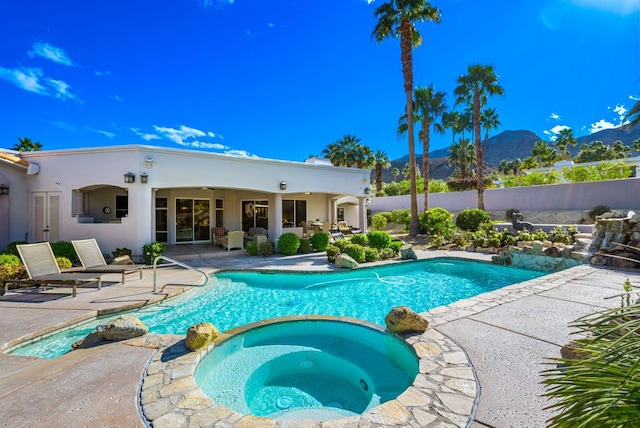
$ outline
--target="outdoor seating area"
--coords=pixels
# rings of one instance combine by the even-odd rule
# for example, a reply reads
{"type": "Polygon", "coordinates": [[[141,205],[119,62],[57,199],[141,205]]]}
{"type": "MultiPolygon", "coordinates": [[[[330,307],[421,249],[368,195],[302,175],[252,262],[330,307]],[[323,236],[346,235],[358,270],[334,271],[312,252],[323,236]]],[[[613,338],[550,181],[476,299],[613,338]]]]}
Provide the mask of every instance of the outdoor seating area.
{"type": "Polygon", "coordinates": [[[72,240],[72,244],[83,267],[83,272],[92,273],[121,273],[121,283],[124,284],[126,275],[135,273],[139,273],[139,279],[143,278],[143,265],[127,264],[114,264],[108,265],[105,260],[96,240],[94,239],[87,239],[83,240],[72,240]]]}

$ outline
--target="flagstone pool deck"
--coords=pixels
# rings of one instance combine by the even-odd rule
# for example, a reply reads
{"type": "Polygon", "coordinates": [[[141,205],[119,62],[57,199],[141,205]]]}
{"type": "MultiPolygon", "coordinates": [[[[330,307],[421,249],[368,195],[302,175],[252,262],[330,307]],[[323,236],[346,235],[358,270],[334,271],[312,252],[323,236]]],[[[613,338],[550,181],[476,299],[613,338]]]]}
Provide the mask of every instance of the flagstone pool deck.
{"type": "MultiPolygon", "coordinates": [[[[549,358],[559,356],[559,349],[571,339],[568,323],[581,316],[621,304],[619,299],[605,299],[620,294],[626,277],[635,285],[640,285],[640,272],[595,268],[584,265],[481,295],[422,313],[430,322],[426,340],[440,340],[444,347],[462,348],[463,352],[447,352],[440,360],[454,365],[469,360],[478,389],[471,393],[464,375],[441,390],[437,400],[431,400],[426,383],[443,381],[439,374],[432,378],[424,377],[421,385],[369,418],[318,423],[311,421],[279,421],[239,416],[218,409],[209,413],[207,418],[189,418],[190,412],[167,409],[164,419],[157,418],[153,426],[339,427],[400,426],[543,427],[550,416],[539,373],[549,358]],[[471,417],[457,418],[455,410],[467,412],[471,417]]],[[[0,426],[23,427],[55,426],[76,427],[94,426],[143,427],[146,423],[140,412],[140,393],[145,370],[159,359],[158,343],[168,346],[180,341],[178,337],[151,335],[150,340],[134,340],[74,351],[53,360],[0,354],[0,426]]],[[[26,338],[56,330],[66,325],[101,314],[160,301],[189,289],[201,280],[201,274],[179,268],[158,269],[158,293],[153,293],[153,273],[146,269],[143,280],[129,279],[124,285],[118,284],[118,274],[104,275],[102,290],[79,288],[76,299],[59,287],[40,293],[30,289],[11,291],[0,299],[0,352],[26,338]]],[[[262,258],[245,256],[238,251],[225,254],[208,246],[184,245],[170,248],[169,256],[210,273],[223,269],[245,269],[330,270],[324,254],[262,258]]],[[[452,257],[488,261],[491,256],[467,252],[416,251],[419,258],[452,257]]],[[[182,386],[174,384],[163,393],[170,395],[182,386]]],[[[424,352],[438,353],[429,344],[424,352]]],[[[163,371],[163,379],[174,375],[163,371]]]]}

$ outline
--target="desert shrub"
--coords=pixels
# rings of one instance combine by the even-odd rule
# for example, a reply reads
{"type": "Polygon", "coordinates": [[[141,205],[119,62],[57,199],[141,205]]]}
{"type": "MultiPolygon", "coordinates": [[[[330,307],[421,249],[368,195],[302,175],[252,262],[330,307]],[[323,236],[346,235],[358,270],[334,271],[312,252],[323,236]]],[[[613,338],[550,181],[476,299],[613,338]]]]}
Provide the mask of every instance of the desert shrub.
{"type": "Polygon", "coordinates": [[[58,265],[61,270],[68,269],[69,269],[73,266],[72,265],[71,261],[68,258],[59,256],[55,258],[58,265]]]}
{"type": "Polygon", "coordinates": [[[349,244],[344,248],[343,252],[353,258],[356,262],[361,263],[365,261],[365,250],[363,246],[358,244],[349,244]]]}
{"type": "Polygon", "coordinates": [[[507,228],[503,228],[502,232],[501,233],[501,247],[514,245],[516,242],[516,236],[513,235],[507,228]]]}
{"type": "Polygon", "coordinates": [[[376,214],[372,216],[371,225],[374,229],[379,230],[383,230],[386,228],[387,224],[387,219],[384,215],[380,214],[376,214]]]}
{"type": "Polygon", "coordinates": [[[379,260],[380,257],[378,249],[370,247],[367,247],[363,250],[365,250],[365,262],[373,262],[379,260]]]}
{"type": "Polygon", "coordinates": [[[405,227],[409,227],[410,221],[410,210],[408,209],[398,209],[392,211],[391,216],[392,223],[400,225],[404,225],[405,227]]]}
{"type": "Polygon", "coordinates": [[[380,258],[384,260],[390,259],[394,257],[396,254],[392,248],[384,248],[380,250],[380,258]]]}
{"type": "Polygon", "coordinates": [[[548,233],[548,239],[554,242],[568,244],[572,244],[574,240],[572,235],[570,234],[568,230],[563,227],[559,225],[550,230],[548,233]]]}
{"type": "Polygon", "coordinates": [[[16,266],[21,264],[21,261],[19,257],[15,255],[11,254],[0,254],[0,265],[5,265],[16,266]]]}
{"type": "Polygon", "coordinates": [[[388,247],[392,239],[390,234],[385,231],[370,231],[367,235],[369,246],[374,247],[372,248],[380,249],[388,247]]]}
{"type": "Polygon", "coordinates": [[[26,268],[20,263],[16,265],[10,264],[0,264],[0,282],[8,279],[20,279],[27,278],[26,268]]]}
{"type": "Polygon", "coordinates": [[[460,178],[448,180],[446,183],[449,190],[453,192],[460,191],[474,190],[477,189],[477,179],[474,177],[468,177],[466,178],[460,178]]]}
{"type": "Polygon", "coordinates": [[[447,238],[455,227],[452,220],[453,214],[443,208],[438,207],[429,209],[424,213],[422,213],[419,217],[421,229],[425,232],[430,235],[440,234],[447,238]]]}
{"type": "Polygon", "coordinates": [[[280,236],[278,240],[277,245],[279,253],[286,255],[292,255],[297,253],[300,246],[300,238],[294,233],[285,233],[280,236]]]}
{"type": "Polygon", "coordinates": [[[480,209],[474,208],[469,208],[461,211],[458,215],[455,223],[457,227],[463,230],[470,231],[477,231],[481,223],[491,222],[491,218],[489,214],[485,211],[480,209]]]}
{"type": "Polygon", "coordinates": [[[446,241],[446,240],[443,235],[438,234],[434,234],[436,235],[431,235],[429,238],[429,244],[434,248],[440,248],[446,241]]]}
{"type": "Polygon", "coordinates": [[[362,246],[365,247],[369,245],[368,237],[364,234],[356,234],[352,236],[351,241],[352,244],[357,244],[362,246]]]}
{"type": "Polygon", "coordinates": [[[154,241],[154,242],[144,244],[142,248],[143,258],[147,264],[152,264],[156,258],[164,254],[167,247],[166,243],[154,241]]]}
{"type": "Polygon", "coordinates": [[[449,191],[449,189],[447,183],[442,180],[429,180],[429,182],[428,189],[429,193],[444,193],[449,191]]]}
{"type": "Polygon", "coordinates": [[[498,230],[493,230],[487,234],[487,246],[489,247],[493,247],[497,248],[501,247],[502,243],[502,233],[497,231],[498,230]]]}
{"type": "Polygon", "coordinates": [[[300,244],[299,249],[298,251],[302,254],[306,254],[310,253],[311,249],[310,239],[302,238],[304,239],[300,239],[300,244]]]}
{"type": "Polygon", "coordinates": [[[341,252],[340,248],[334,245],[328,245],[326,249],[327,259],[328,257],[328,262],[333,263],[334,263],[336,258],[341,252]]]}
{"type": "Polygon", "coordinates": [[[310,239],[311,244],[316,251],[321,251],[321,252],[326,250],[329,244],[330,238],[328,234],[324,233],[315,233],[310,239]]]}
{"type": "Polygon", "coordinates": [[[598,205],[590,210],[588,213],[589,217],[593,219],[606,213],[611,211],[611,207],[604,205],[598,205]]]}
{"type": "Polygon", "coordinates": [[[29,242],[25,241],[14,241],[9,243],[3,253],[8,254],[12,254],[16,256],[20,256],[17,250],[17,245],[27,244],[29,242]]]}
{"type": "Polygon", "coordinates": [[[273,255],[274,251],[274,245],[271,241],[267,241],[265,242],[261,242],[258,246],[258,252],[260,256],[267,257],[273,255]]]}
{"type": "Polygon", "coordinates": [[[387,223],[392,223],[392,216],[391,212],[388,212],[387,211],[383,212],[377,213],[377,215],[380,215],[384,217],[387,223]]]}
{"type": "Polygon", "coordinates": [[[68,259],[72,263],[77,261],[77,255],[72,243],[67,241],[57,241],[50,244],[53,252],[56,257],[63,257],[68,259]]]}
{"type": "Polygon", "coordinates": [[[518,187],[523,187],[537,185],[547,185],[561,183],[561,178],[558,172],[552,170],[545,172],[534,172],[524,175],[511,176],[507,177],[503,180],[503,185],[505,188],[518,187]]]}
{"type": "Polygon", "coordinates": [[[563,168],[562,171],[563,176],[570,182],[588,182],[606,180],[629,178],[631,174],[632,170],[630,166],[623,162],[604,162],[600,164],[589,166],[577,166],[569,168],[563,168]]]}
{"type": "Polygon", "coordinates": [[[394,255],[396,255],[400,253],[400,250],[404,243],[403,241],[395,239],[392,239],[390,243],[389,244],[389,248],[393,251],[394,255]]]}
{"type": "Polygon", "coordinates": [[[537,229],[532,232],[532,236],[533,240],[543,241],[548,240],[548,235],[541,229],[537,229]]]}
{"type": "Polygon", "coordinates": [[[458,229],[454,229],[449,237],[449,241],[461,247],[466,247],[470,240],[470,232],[464,230],[458,229]]]}
{"type": "Polygon", "coordinates": [[[524,230],[519,230],[521,231],[517,231],[516,240],[517,241],[532,241],[534,240],[532,232],[531,232],[524,230]]]}
{"type": "Polygon", "coordinates": [[[256,256],[258,253],[258,242],[253,240],[246,243],[246,251],[248,255],[252,256],[256,256]]]}
{"type": "Polygon", "coordinates": [[[472,233],[471,237],[471,241],[474,247],[481,248],[486,248],[488,245],[488,239],[486,231],[482,230],[478,230],[478,231],[472,233]]]}
{"type": "Polygon", "coordinates": [[[341,252],[344,252],[344,248],[348,245],[350,244],[350,242],[346,240],[342,239],[338,239],[332,244],[335,246],[339,248],[341,252]]]}

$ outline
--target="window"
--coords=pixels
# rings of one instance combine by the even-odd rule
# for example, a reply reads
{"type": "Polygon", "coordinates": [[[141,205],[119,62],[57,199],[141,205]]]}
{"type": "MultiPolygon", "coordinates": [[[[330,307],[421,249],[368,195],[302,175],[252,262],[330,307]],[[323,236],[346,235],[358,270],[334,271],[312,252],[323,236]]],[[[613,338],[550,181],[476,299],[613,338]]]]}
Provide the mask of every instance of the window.
{"type": "Polygon", "coordinates": [[[119,218],[128,217],[128,195],[116,195],[115,208],[116,206],[115,213],[115,218],[119,218]]]}
{"type": "Polygon", "coordinates": [[[158,242],[168,242],[168,198],[156,198],[156,236],[155,240],[158,242]]]}
{"type": "Polygon", "coordinates": [[[290,227],[301,226],[301,222],[306,221],[307,213],[307,200],[283,200],[282,203],[283,227],[290,227]]]}
{"type": "Polygon", "coordinates": [[[344,208],[337,208],[337,220],[340,221],[344,221],[344,208]]]}
{"type": "Polygon", "coordinates": [[[216,199],[215,202],[215,226],[218,227],[224,227],[224,203],[223,199],[216,199]]]}
{"type": "Polygon", "coordinates": [[[252,227],[261,227],[268,230],[268,200],[247,200],[241,202],[242,216],[242,229],[246,232],[252,227]]]}

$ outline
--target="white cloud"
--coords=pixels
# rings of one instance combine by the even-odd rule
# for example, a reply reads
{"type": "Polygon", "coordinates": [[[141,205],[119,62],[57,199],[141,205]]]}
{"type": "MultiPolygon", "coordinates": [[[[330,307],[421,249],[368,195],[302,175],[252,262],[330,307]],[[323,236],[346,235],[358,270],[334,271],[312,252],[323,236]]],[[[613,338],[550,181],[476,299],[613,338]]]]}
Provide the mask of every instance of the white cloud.
{"type": "Polygon", "coordinates": [[[222,150],[227,149],[227,147],[221,144],[217,143],[212,143],[204,142],[196,140],[188,144],[192,147],[207,149],[222,150]]]}
{"type": "Polygon", "coordinates": [[[244,150],[231,149],[233,150],[228,150],[223,153],[230,156],[245,157],[256,157],[258,156],[252,155],[248,152],[244,150]]]}
{"type": "Polygon", "coordinates": [[[122,102],[123,100],[123,98],[117,95],[110,95],[109,97],[114,100],[118,102],[122,102]]]}
{"type": "Polygon", "coordinates": [[[181,124],[180,129],[169,128],[165,127],[160,127],[153,125],[156,132],[165,138],[170,140],[180,145],[187,146],[191,143],[184,141],[191,138],[203,137],[207,135],[206,133],[200,130],[182,125],[181,124]]]}
{"type": "Polygon", "coordinates": [[[543,131],[543,133],[549,137],[551,141],[555,141],[557,138],[557,134],[564,129],[568,129],[569,127],[565,125],[557,125],[555,126],[549,130],[543,131]]]}
{"type": "Polygon", "coordinates": [[[640,10],[640,0],[572,0],[572,2],[578,5],[598,9],[611,11],[622,15],[626,15],[640,10]]]}
{"type": "Polygon", "coordinates": [[[109,71],[94,71],[94,75],[97,76],[104,76],[111,75],[111,72],[109,71]]]}
{"type": "Polygon", "coordinates": [[[616,125],[603,119],[602,119],[590,125],[589,133],[593,133],[598,132],[607,129],[611,129],[616,128],[616,125]]]}
{"type": "Polygon", "coordinates": [[[640,97],[637,96],[629,95],[629,99],[636,101],[640,101],[640,97]]]}
{"type": "Polygon", "coordinates": [[[161,137],[155,134],[147,133],[142,132],[135,128],[130,128],[132,132],[139,136],[146,141],[161,139],[161,137]]]}
{"type": "Polygon", "coordinates": [[[181,146],[201,149],[218,150],[225,150],[229,148],[221,143],[204,141],[203,138],[214,138],[223,139],[223,137],[211,131],[204,131],[183,125],[178,128],[163,127],[154,125],[155,133],[145,133],[135,128],[130,128],[134,133],[147,141],[153,140],[164,139],[169,140],[181,146]]]}
{"type": "Polygon", "coordinates": [[[71,99],[80,101],[76,94],[71,91],[71,86],[65,82],[47,77],[41,69],[37,68],[30,68],[22,67],[10,69],[0,67],[0,78],[9,81],[21,89],[41,95],[46,96],[63,99],[71,99]]]}
{"type": "Polygon", "coordinates": [[[59,128],[69,131],[75,131],[76,128],[72,125],[68,124],[64,122],[58,121],[49,121],[49,123],[59,128]]]}
{"type": "Polygon", "coordinates": [[[53,61],[53,62],[67,66],[76,66],[76,65],[67,54],[63,49],[54,46],[45,42],[37,41],[33,43],[32,49],[26,53],[31,57],[39,56],[46,59],[53,61]]]}
{"type": "Polygon", "coordinates": [[[88,131],[100,134],[105,136],[111,139],[116,137],[117,135],[113,133],[108,131],[100,130],[85,126],[86,127],[82,128],[88,131]]]}
{"type": "Polygon", "coordinates": [[[560,115],[559,115],[555,113],[551,113],[550,118],[554,120],[558,120],[560,119],[560,115]]]}

